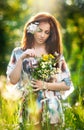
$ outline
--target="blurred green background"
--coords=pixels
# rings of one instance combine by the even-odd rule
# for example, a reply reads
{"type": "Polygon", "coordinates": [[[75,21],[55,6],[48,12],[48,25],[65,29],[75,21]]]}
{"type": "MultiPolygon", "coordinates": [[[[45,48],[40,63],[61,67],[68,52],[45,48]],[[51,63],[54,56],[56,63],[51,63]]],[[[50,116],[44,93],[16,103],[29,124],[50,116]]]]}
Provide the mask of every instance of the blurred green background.
{"type": "MultiPolygon", "coordinates": [[[[54,15],[59,21],[60,22],[62,27],[63,41],[64,55],[68,65],[71,72],[72,82],[73,80],[75,90],[74,91],[67,100],[71,105],[72,107],[72,114],[73,112],[75,117],[77,121],[78,122],[75,122],[76,129],[83,130],[84,128],[83,123],[84,125],[84,0],[37,0],[39,1],[33,0],[0,0],[0,76],[4,75],[5,77],[6,75],[6,70],[8,62],[10,58],[11,53],[14,47],[19,46],[23,33],[23,29],[24,25],[31,16],[39,12],[45,11],[50,13],[54,15]]],[[[74,119],[75,120],[74,118],[72,121],[72,123],[74,119]]],[[[72,130],[75,130],[75,126],[74,129],[72,130]]],[[[68,114],[67,111],[66,114],[68,114]]]]}

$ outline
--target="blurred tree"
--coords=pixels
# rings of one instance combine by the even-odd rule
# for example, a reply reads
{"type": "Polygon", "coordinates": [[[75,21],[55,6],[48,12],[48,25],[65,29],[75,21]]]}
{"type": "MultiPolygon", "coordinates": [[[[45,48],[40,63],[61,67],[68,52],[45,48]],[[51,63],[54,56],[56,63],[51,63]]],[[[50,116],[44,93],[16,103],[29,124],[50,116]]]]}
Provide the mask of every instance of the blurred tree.
{"type": "Polygon", "coordinates": [[[63,2],[63,6],[64,10],[66,10],[68,11],[64,11],[63,16],[62,14],[62,19],[61,19],[63,23],[62,26],[63,24],[63,31],[64,35],[63,39],[64,47],[64,54],[65,56],[72,74],[72,78],[75,88],[74,94],[73,94],[71,99],[70,99],[73,105],[74,104],[77,102],[80,102],[80,98],[78,97],[81,97],[81,99],[84,103],[84,79],[83,81],[84,77],[84,22],[83,24],[84,18],[84,1],[80,0],[80,2],[77,0],[66,0],[64,4],[63,2]]]}
{"type": "Polygon", "coordinates": [[[68,55],[67,53],[68,58],[67,56],[68,61],[70,59],[70,55],[72,56],[74,52],[75,50],[76,52],[78,51],[82,51],[82,50],[84,46],[84,34],[83,36],[84,32],[84,28],[83,30],[84,26],[83,22],[84,20],[84,10],[83,5],[84,5],[82,2],[81,4],[81,8],[78,7],[80,6],[76,6],[76,4],[78,5],[76,2],[74,5],[74,1],[70,6],[68,2],[69,1],[71,0],[67,0],[65,1],[67,2],[63,3],[64,13],[62,14],[61,21],[63,22],[61,22],[63,26],[64,38],[64,42],[65,46],[68,51],[67,50],[68,55]],[[74,51],[72,50],[74,49],[74,51]],[[65,11],[66,10],[68,11],[65,11]]]}
{"type": "Polygon", "coordinates": [[[28,14],[29,10],[28,7],[26,0],[24,2],[24,4],[22,0],[20,1],[21,0],[16,0],[12,1],[10,0],[4,1],[6,0],[1,0],[0,3],[0,74],[5,74],[6,70],[6,67],[9,59],[9,55],[11,52],[14,46],[18,46],[20,44],[18,44],[21,39],[22,35],[22,24],[23,26],[26,18],[26,17],[25,18],[24,20],[24,16],[26,16],[26,14],[27,16],[27,20],[28,19],[28,14]]]}

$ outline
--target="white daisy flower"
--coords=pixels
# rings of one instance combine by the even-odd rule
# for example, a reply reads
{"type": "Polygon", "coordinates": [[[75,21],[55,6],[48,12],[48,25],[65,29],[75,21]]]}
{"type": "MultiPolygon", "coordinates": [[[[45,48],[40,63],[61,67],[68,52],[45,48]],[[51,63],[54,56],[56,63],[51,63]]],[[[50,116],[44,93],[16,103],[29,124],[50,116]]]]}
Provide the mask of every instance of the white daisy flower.
{"type": "Polygon", "coordinates": [[[32,33],[33,34],[37,31],[39,23],[37,22],[33,23],[31,23],[27,28],[27,33],[32,33]]]}

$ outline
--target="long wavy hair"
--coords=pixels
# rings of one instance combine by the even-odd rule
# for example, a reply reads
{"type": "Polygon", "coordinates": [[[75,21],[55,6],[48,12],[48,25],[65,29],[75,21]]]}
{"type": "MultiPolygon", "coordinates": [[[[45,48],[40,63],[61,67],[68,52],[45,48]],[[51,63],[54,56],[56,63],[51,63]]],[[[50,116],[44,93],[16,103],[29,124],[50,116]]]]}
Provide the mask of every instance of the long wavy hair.
{"type": "Polygon", "coordinates": [[[27,33],[27,27],[32,23],[37,22],[41,23],[39,22],[46,22],[50,24],[50,34],[48,38],[49,39],[47,39],[45,44],[47,53],[50,54],[48,53],[54,54],[56,52],[60,54],[62,53],[62,39],[61,35],[60,26],[59,22],[57,21],[55,17],[48,13],[44,12],[40,13],[39,13],[32,17],[25,25],[23,34],[22,43],[22,49],[25,50],[29,48],[33,48],[34,44],[34,35],[30,33],[27,33]]]}

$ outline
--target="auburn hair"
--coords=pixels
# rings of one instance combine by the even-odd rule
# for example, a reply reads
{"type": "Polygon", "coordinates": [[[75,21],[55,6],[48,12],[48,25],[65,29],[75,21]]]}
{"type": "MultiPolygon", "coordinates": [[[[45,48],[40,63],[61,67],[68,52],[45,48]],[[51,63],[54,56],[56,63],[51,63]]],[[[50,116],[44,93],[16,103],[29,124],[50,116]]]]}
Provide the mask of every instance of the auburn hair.
{"type": "Polygon", "coordinates": [[[54,54],[56,52],[60,54],[62,53],[62,40],[60,28],[60,25],[56,18],[50,14],[45,12],[41,12],[43,13],[39,13],[32,17],[25,25],[23,35],[22,42],[22,46],[23,50],[25,50],[29,48],[32,48],[34,45],[34,35],[30,33],[27,32],[27,27],[32,23],[37,22],[41,23],[39,22],[46,22],[50,24],[50,33],[49,37],[46,41],[46,51],[49,53],[54,54]]]}

